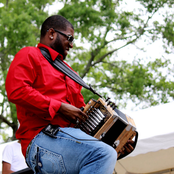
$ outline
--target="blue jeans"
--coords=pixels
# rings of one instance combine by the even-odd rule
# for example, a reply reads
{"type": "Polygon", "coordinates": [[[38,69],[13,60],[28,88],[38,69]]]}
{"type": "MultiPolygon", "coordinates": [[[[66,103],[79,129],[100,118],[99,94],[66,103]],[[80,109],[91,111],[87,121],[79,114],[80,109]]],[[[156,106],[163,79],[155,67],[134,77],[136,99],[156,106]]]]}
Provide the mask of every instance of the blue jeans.
{"type": "Polygon", "coordinates": [[[53,138],[41,132],[33,139],[27,156],[26,157],[26,161],[35,174],[94,174],[112,174],[116,163],[117,158],[117,154],[114,148],[88,135],[79,129],[75,128],[60,128],[64,132],[58,131],[56,135],[57,138],[53,138]]]}

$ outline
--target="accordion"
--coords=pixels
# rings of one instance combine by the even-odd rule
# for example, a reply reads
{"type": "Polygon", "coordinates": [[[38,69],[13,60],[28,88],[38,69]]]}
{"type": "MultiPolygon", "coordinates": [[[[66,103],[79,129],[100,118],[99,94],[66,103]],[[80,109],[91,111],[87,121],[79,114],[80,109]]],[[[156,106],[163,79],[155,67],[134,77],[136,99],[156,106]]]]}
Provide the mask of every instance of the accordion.
{"type": "Polygon", "coordinates": [[[129,154],[121,155],[120,151],[127,142],[129,140],[134,138],[135,136],[134,146],[133,144],[134,148],[137,142],[138,133],[136,131],[136,127],[134,122],[133,119],[123,113],[117,109],[115,104],[107,100],[105,101],[101,98],[100,97],[97,101],[93,99],[90,100],[84,108],[83,112],[84,112],[88,115],[88,119],[84,122],[83,122],[79,125],[78,126],[81,130],[90,135],[106,143],[111,146],[117,151],[118,155],[118,159],[120,159],[129,154]]]}

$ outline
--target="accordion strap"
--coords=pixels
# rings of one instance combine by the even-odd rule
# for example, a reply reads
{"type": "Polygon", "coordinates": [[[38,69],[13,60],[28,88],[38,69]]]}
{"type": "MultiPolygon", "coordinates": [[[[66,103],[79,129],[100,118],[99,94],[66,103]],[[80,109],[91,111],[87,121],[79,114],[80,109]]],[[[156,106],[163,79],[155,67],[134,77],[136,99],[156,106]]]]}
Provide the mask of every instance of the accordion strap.
{"type": "Polygon", "coordinates": [[[62,61],[58,58],[57,58],[53,61],[51,58],[49,51],[45,48],[43,47],[41,47],[39,48],[44,57],[45,57],[52,66],[60,71],[66,75],[80,85],[89,90],[100,97],[103,98],[103,97],[94,90],[91,86],[90,84],[89,86],[82,80],[83,79],[79,76],[62,61]]]}

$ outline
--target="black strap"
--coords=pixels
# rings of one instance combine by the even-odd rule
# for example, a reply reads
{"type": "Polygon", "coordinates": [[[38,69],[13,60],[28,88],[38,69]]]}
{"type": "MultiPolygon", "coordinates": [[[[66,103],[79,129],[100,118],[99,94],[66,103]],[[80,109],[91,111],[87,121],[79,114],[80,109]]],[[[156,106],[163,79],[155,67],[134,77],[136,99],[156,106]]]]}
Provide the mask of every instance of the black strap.
{"type": "Polygon", "coordinates": [[[51,58],[49,51],[45,48],[43,47],[41,47],[39,48],[44,57],[45,57],[52,66],[60,71],[69,77],[77,83],[84,87],[85,88],[89,90],[100,97],[103,98],[103,97],[94,90],[91,86],[90,84],[89,86],[82,80],[83,79],[79,76],[62,61],[58,58],[57,58],[53,61],[51,58]]]}

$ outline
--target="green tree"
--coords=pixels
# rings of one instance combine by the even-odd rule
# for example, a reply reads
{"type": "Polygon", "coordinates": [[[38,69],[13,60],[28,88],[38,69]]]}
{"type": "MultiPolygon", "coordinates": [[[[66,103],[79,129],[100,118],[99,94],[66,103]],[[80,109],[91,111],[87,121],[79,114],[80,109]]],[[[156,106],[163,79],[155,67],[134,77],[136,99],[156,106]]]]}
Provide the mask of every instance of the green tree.
{"type": "MultiPolygon", "coordinates": [[[[129,10],[126,0],[86,0],[59,0],[64,6],[57,13],[65,17],[74,25],[75,31],[75,38],[81,42],[80,47],[75,41],[74,48],[67,58],[67,62],[73,67],[86,82],[90,82],[97,91],[104,96],[108,95],[106,91],[109,91],[120,106],[126,104],[125,100],[129,99],[137,105],[143,103],[142,107],[147,107],[161,103],[165,103],[174,98],[174,84],[173,80],[174,74],[170,61],[166,60],[164,56],[158,57],[153,61],[146,62],[144,63],[140,57],[131,62],[121,61],[117,55],[120,51],[132,45],[138,46],[140,40],[147,40],[152,43],[161,38],[165,50],[167,54],[171,54],[174,43],[174,30],[173,11],[174,1],[164,0],[135,0],[138,7],[136,10],[129,10]],[[155,17],[158,13],[160,20],[156,20],[155,17]]],[[[17,120],[15,106],[7,101],[4,84],[9,65],[17,51],[23,47],[28,45],[35,46],[39,41],[39,33],[40,25],[48,15],[44,10],[47,4],[54,2],[50,0],[43,0],[41,3],[36,0],[5,0],[0,3],[4,5],[0,9],[0,60],[1,82],[0,91],[2,99],[1,104],[0,126],[3,128],[7,126],[13,128],[13,139],[17,126],[17,120]]],[[[85,89],[82,90],[86,102],[91,98],[99,98],[85,89]]]]}
{"type": "MultiPolygon", "coordinates": [[[[173,70],[171,66],[170,60],[166,60],[162,55],[154,61],[144,63],[140,58],[129,63],[125,61],[120,61],[117,55],[119,51],[128,47],[139,43],[139,41],[144,39],[154,42],[160,39],[163,41],[164,50],[168,53],[170,53],[174,43],[174,24],[173,17],[174,13],[172,11],[174,5],[174,1],[164,0],[155,0],[151,1],[137,0],[136,4],[138,8],[135,10],[128,10],[127,1],[125,0],[120,1],[116,0],[104,0],[80,1],[72,0],[70,1],[64,1],[64,7],[60,10],[58,14],[63,15],[72,22],[75,27],[76,34],[76,38],[80,38],[81,42],[88,43],[89,47],[87,49],[86,44],[82,47],[75,46],[74,52],[72,54],[69,62],[75,62],[71,65],[80,75],[83,79],[85,77],[86,81],[91,81],[92,85],[96,87],[100,92],[107,88],[111,92],[118,103],[121,101],[124,105],[128,99],[131,99],[136,105],[144,103],[143,107],[147,107],[161,103],[169,102],[174,96],[173,87],[174,89],[174,82],[166,76],[170,73],[173,79],[173,70]],[[158,15],[158,20],[155,19],[155,15],[158,15]],[[164,70],[166,73],[162,73],[164,70]]],[[[145,41],[144,45],[148,43],[145,41]]]]}
{"type": "MultiPolygon", "coordinates": [[[[5,90],[5,81],[7,72],[10,64],[14,56],[22,47],[27,46],[35,46],[39,41],[40,27],[42,23],[48,15],[44,10],[47,4],[53,2],[50,0],[43,0],[41,4],[38,0],[14,0],[16,1],[10,0],[3,0],[0,4],[1,5],[0,10],[0,78],[1,84],[0,89],[1,99],[0,106],[1,104],[0,123],[1,135],[5,131],[4,128],[11,127],[13,131],[13,135],[11,139],[15,139],[15,133],[18,127],[18,125],[15,105],[8,102],[5,90]]],[[[4,135],[4,139],[7,139],[8,137],[4,135]]]]}

